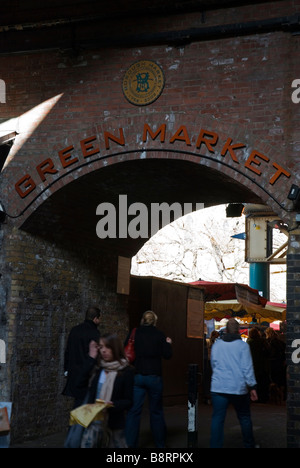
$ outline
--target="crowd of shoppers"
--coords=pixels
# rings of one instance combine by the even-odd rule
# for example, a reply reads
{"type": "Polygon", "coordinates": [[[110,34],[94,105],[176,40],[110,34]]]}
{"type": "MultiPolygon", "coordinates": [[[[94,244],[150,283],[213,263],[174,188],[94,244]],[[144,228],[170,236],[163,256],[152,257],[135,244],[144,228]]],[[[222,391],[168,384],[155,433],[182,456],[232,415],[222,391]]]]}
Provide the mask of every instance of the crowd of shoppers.
{"type": "MultiPolygon", "coordinates": [[[[151,309],[143,314],[140,324],[135,330],[134,344],[135,358],[131,364],[124,350],[132,334],[132,330],[123,344],[116,334],[100,334],[98,329],[101,311],[96,307],[90,307],[86,313],[85,321],[72,329],[68,338],[65,356],[65,373],[67,381],[62,394],[74,397],[74,409],[100,401],[105,403],[105,408],[101,414],[101,420],[94,420],[86,429],[79,424],[70,426],[64,447],[96,448],[94,447],[135,448],[139,446],[139,432],[142,411],[146,395],[149,402],[150,426],[156,448],[164,448],[166,444],[166,426],[163,407],[163,392],[162,359],[170,359],[172,355],[172,340],[157,328],[157,316],[151,309]]],[[[240,423],[244,446],[250,448],[255,447],[251,415],[251,401],[267,403],[276,388],[284,400],[286,393],[285,343],[271,327],[262,332],[257,326],[250,328],[247,342],[242,340],[237,319],[229,319],[224,333],[213,331],[209,339],[205,340],[204,357],[204,394],[207,402],[211,403],[213,408],[211,426],[210,447],[215,448],[222,448],[224,438],[224,426],[228,405],[233,405],[240,423]]]]}

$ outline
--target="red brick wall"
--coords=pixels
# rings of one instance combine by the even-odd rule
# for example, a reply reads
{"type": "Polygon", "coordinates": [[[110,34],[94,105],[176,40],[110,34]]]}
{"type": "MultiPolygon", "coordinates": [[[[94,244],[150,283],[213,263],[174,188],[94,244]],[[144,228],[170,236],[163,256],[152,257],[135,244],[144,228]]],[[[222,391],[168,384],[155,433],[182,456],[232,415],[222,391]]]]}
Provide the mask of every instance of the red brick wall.
{"type": "MultiPolygon", "coordinates": [[[[9,214],[17,215],[50,183],[75,165],[63,170],[57,153],[73,145],[72,157],[82,158],[79,142],[94,134],[100,142],[101,155],[106,154],[103,141],[103,132],[107,130],[118,136],[120,127],[124,129],[126,143],[123,151],[141,148],[137,138],[142,132],[142,124],[148,122],[159,125],[167,122],[169,134],[177,131],[180,125],[186,125],[189,135],[196,136],[201,128],[216,132],[221,135],[216,152],[221,151],[221,143],[227,135],[233,139],[233,143],[246,142],[248,151],[255,149],[267,156],[292,174],[289,184],[293,182],[295,165],[298,157],[298,138],[296,122],[299,114],[298,107],[291,100],[291,82],[297,76],[296,61],[292,59],[294,51],[298,48],[299,39],[282,32],[195,43],[180,48],[170,47],[149,47],[124,50],[105,50],[89,51],[76,58],[57,52],[11,57],[0,57],[1,70],[6,70],[7,94],[7,104],[1,107],[3,118],[18,117],[17,128],[19,132],[2,176],[7,195],[3,201],[9,214]],[[138,59],[155,60],[163,69],[166,81],[164,92],[156,102],[144,108],[134,106],[128,103],[122,94],[122,78],[127,68],[138,59]],[[23,200],[16,192],[14,184],[27,174],[33,176],[38,188],[23,200]],[[54,162],[56,174],[47,174],[44,181],[37,175],[35,167],[49,158],[54,162]]],[[[285,185],[281,200],[286,202],[286,177],[281,177],[280,183],[274,188],[277,195],[281,181],[285,185]]],[[[112,143],[110,152],[121,148],[112,143]]],[[[34,204],[33,209],[42,202],[42,198],[34,204]]],[[[24,216],[17,219],[21,224],[24,220],[24,216]]],[[[95,170],[96,166],[92,165],[87,170],[95,170]]],[[[57,185],[51,188],[51,192],[57,190],[57,185]]],[[[69,180],[79,175],[75,173],[69,180]]],[[[176,143],[176,149],[182,147],[176,143]]],[[[249,157],[249,151],[243,158],[249,157]]],[[[88,159],[93,161],[95,156],[88,159]]]]}
{"type": "Polygon", "coordinates": [[[5,320],[7,351],[7,364],[2,367],[3,371],[7,371],[6,378],[0,386],[2,398],[13,402],[12,431],[12,440],[23,440],[65,429],[68,424],[69,412],[74,400],[61,395],[65,384],[64,373],[64,352],[68,333],[73,326],[83,321],[87,307],[94,304],[101,308],[102,314],[99,329],[103,332],[116,332],[125,340],[128,321],[126,310],[127,296],[116,295],[117,283],[117,257],[102,251],[93,252],[82,245],[79,251],[75,246],[75,239],[72,248],[67,249],[17,230],[5,230],[7,235],[2,247],[6,254],[5,263],[2,267],[2,283],[8,292],[5,310],[5,320]]]}
{"type": "MultiPolygon", "coordinates": [[[[153,127],[166,124],[167,136],[163,145],[159,139],[147,143],[147,148],[156,150],[150,157],[161,157],[161,147],[179,149],[180,153],[167,155],[199,163],[198,152],[195,147],[201,129],[216,133],[220,139],[212,151],[202,146],[201,154],[212,158],[199,161],[239,181],[255,192],[279,214],[288,221],[293,221],[284,208],[292,208],[286,196],[292,183],[299,183],[299,106],[291,101],[293,79],[300,78],[299,51],[300,38],[288,32],[273,32],[194,42],[177,46],[167,44],[112,48],[98,47],[81,51],[77,57],[66,51],[49,51],[0,57],[0,78],[6,82],[6,104],[0,104],[0,124],[14,118],[6,127],[19,132],[1,175],[1,200],[10,216],[3,230],[3,246],[1,260],[6,296],[1,312],[5,319],[4,337],[8,343],[8,363],[4,367],[5,379],[0,381],[6,397],[14,400],[14,434],[20,437],[25,427],[25,407],[42,393],[39,407],[24,435],[34,435],[40,431],[54,429],[62,403],[60,399],[62,360],[65,335],[70,326],[81,318],[87,296],[99,301],[105,296],[107,310],[114,313],[114,318],[106,324],[120,329],[124,326],[126,303],[115,294],[116,258],[107,253],[105,259],[98,252],[96,272],[91,267],[94,252],[70,254],[66,248],[32,237],[18,229],[26,219],[50,195],[82,175],[100,168],[108,162],[117,163],[140,156],[142,134],[145,122],[153,127]],[[160,97],[149,106],[138,107],[128,103],[122,92],[122,80],[125,72],[132,63],[140,59],[153,60],[162,67],[165,77],[165,87],[160,97]],[[95,135],[100,147],[100,157],[122,150],[125,156],[96,161],[97,155],[90,157],[91,164],[79,170],[82,155],[80,141],[95,135]],[[27,174],[34,178],[37,187],[24,199],[16,192],[15,183],[27,174]],[[221,151],[229,136],[234,143],[245,143],[245,148],[238,152],[239,163],[233,161],[228,152],[223,157],[221,151]],[[124,130],[125,146],[111,142],[110,149],[106,150],[103,135],[106,130],[117,136],[120,128],[124,130]],[[63,169],[58,151],[74,146],[71,158],[78,158],[78,163],[63,169]],[[253,164],[262,174],[244,167],[253,150],[265,155],[268,161],[259,158],[260,165],[253,164]],[[183,125],[191,139],[190,156],[186,156],[187,140],[169,141],[183,125]],[[55,169],[41,180],[35,167],[50,159],[55,169]],[[288,179],[284,174],[272,185],[270,180],[274,174],[274,162],[291,174],[288,179]],[[243,175],[236,173],[236,167],[243,168],[243,175]],[[229,164],[224,167],[225,156],[229,164]],[[55,396],[58,401],[52,406],[55,396]]],[[[300,8],[300,1],[280,1],[251,6],[210,11],[205,14],[205,24],[201,12],[163,17],[159,19],[145,18],[138,22],[131,20],[118,24],[108,24],[101,34],[139,33],[182,30],[292,15],[300,8]]]]}

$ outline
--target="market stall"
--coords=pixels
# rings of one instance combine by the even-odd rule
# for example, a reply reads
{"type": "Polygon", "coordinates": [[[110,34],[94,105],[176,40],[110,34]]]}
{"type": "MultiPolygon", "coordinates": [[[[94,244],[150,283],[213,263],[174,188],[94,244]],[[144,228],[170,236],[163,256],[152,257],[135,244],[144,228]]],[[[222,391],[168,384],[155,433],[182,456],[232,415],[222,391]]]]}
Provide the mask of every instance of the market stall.
{"type": "Polygon", "coordinates": [[[286,321],[286,304],[279,304],[268,302],[260,308],[256,307],[246,306],[241,303],[236,299],[231,300],[217,301],[205,302],[205,311],[204,316],[205,320],[209,320],[213,319],[220,321],[225,318],[229,318],[234,317],[238,318],[245,323],[249,323],[255,320],[259,323],[262,322],[266,322],[270,323],[276,321],[286,321]]]}

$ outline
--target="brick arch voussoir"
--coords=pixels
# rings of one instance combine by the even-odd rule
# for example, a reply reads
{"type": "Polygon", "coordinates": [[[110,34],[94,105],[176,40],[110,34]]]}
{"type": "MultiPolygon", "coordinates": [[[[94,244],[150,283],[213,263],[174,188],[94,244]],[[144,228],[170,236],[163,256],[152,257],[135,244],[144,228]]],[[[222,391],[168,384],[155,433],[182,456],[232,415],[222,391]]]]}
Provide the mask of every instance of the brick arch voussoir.
{"type": "MultiPolygon", "coordinates": [[[[29,174],[34,174],[36,187],[28,196],[22,198],[13,190],[9,209],[13,210],[15,224],[20,227],[30,215],[52,194],[81,177],[110,165],[115,165],[128,161],[155,158],[179,159],[208,167],[219,172],[228,177],[228,182],[235,180],[260,197],[262,201],[271,207],[283,220],[289,217],[288,210],[285,205],[286,193],[286,175],[281,175],[276,182],[276,187],[270,183],[270,178],[276,175],[276,167],[271,165],[281,160],[277,151],[269,142],[258,141],[248,129],[238,124],[233,124],[198,114],[166,114],[149,114],[145,113],[107,121],[84,130],[61,136],[62,145],[57,144],[54,148],[48,145],[47,152],[56,172],[45,173],[45,180],[37,182],[36,166],[27,167],[29,174]],[[249,156],[254,150],[256,154],[250,165],[249,156]],[[255,171],[261,172],[259,176],[255,171]]],[[[10,186],[14,189],[16,185],[13,180],[10,186]]],[[[22,152],[15,157],[22,159],[22,152]]]]}

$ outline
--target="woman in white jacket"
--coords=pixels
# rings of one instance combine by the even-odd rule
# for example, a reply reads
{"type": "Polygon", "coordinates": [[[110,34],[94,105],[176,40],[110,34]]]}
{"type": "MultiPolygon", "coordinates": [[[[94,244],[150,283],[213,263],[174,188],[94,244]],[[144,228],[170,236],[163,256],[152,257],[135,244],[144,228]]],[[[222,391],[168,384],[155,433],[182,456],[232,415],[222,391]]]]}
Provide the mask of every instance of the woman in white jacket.
{"type": "Polygon", "coordinates": [[[224,433],[224,425],[227,409],[230,403],[234,405],[240,424],[243,438],[244,446],[248,448],[255,447],[250,409],[250,400],[257,401],[256,382],[250,348],[248,344],[242,341],[239,331],[239,323],[234,319],[230,319],[227,324],[226,333],[214,343],[211,353],[212,378],[211,383],[211,394],[213,409],[210,446],[213,448],[219,448],[223,447],[224,433]]]}

